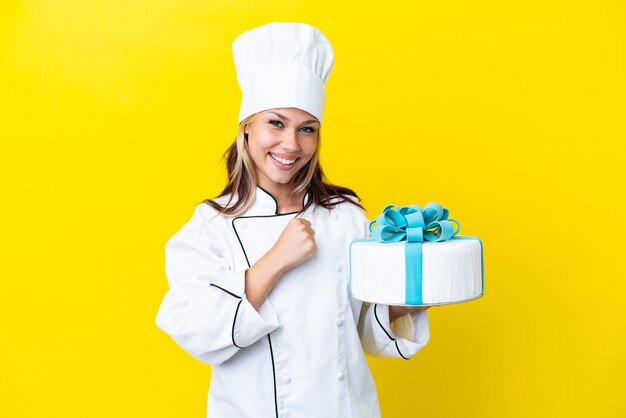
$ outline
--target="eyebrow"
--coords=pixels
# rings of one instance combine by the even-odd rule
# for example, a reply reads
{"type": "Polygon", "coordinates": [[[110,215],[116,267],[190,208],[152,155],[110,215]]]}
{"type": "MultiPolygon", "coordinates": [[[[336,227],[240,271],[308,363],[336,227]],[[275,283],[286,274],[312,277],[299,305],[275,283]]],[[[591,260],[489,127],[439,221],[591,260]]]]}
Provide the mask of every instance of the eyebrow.
{"type": "MultiPolygon", "coordinates": [[[[271,113],[284,120],[288,122],[291,120],[285,116],[280,114],[280,113],[272,111],[267,112],[270,113],[271,113]]],[[[318,123],[318,121],[314,119],[312,119],[304,122],[301,124],[318,123]]]]}

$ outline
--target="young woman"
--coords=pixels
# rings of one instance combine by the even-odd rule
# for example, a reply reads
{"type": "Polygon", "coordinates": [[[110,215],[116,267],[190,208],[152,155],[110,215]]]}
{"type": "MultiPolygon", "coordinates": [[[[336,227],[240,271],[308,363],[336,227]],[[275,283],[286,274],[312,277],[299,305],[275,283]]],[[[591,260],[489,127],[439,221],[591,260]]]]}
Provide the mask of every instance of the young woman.
{"type": "Polygon", "coordinates": [[[166,273],[170,288],[163,298],[155,323],[191,355],[213,367],[207,406],[209,418],[269,417],[380,417],[376,389],[364,355],[410,359],[429,339],[428,315],[424,308],[365,304],[353,298],[349,291],[349,245],[352,240],[369,236],[368,221],[354,191],[326,183],[319,160],[320,134],[326,80],[333,64],[333,50],[322,32],[306,24],[274,22],[241,34],[232,45],[238,77],[243,94],[237,139],[226,152],[228,183],[219,197],[198,204],[190,219],[166,244],[166,273]]]}

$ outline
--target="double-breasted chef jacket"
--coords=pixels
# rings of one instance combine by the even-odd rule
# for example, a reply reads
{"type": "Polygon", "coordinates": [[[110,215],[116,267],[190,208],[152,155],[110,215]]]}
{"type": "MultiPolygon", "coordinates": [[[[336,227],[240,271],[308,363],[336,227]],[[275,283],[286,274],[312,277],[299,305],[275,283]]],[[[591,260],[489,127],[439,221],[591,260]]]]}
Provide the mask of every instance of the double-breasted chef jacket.
{"type": "MultiPolygon", "coordinates": [[[[314,418],[379,417],[380,412],[375,385],[364,355],[364,351],[373,356],[409,359],[428,342],[429,334],[427,310],[419,310],[400,318],[390,328],[388,305],[364,303],[353,298],[349,291],[349,246],[351,241],[369,236],[368,221],[364,210],[345,201],[331,209],[312,206],[300,216],[310,221],[315,232],[316,252],[304,262],[286,271],[257,310],[247,300],[245,292],[245,271],[272,247],[288,222],[296,216],[296,212],[277,214],[277,200],[269,193],[257,185],[255,202],[245,214],[235,217],[220,216],[215,209],[203,203],[196,206],[192,216],[165,244],[166,275],[169,285],[156,317],[156,325],[193,357],[213,366],[208,396],[207,416],[211,418],[314,418]]],[[[223,204],[228,200],[225,195],[216,202],[223,204]]]]}

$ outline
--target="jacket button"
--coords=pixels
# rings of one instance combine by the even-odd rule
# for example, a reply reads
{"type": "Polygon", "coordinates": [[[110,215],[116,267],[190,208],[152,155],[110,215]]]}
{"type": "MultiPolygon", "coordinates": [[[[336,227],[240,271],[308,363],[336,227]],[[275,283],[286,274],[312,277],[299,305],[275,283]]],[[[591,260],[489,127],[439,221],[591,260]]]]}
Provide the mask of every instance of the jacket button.
{"type": "Polygon", "coordinates": [[[280,376],[281,382],[288,384],[291,380],[291,377],[288,375],[284,374],[280,376]]]}
{"type": "Polygon", "coordinates": [[[341,373],[338,373],[337,378],[340,380],[344,380],[345,378],[345,374],[343,372],[339,372],[341,373]]]}
{"type": "Polygon", "coordinates": [[[343,269],[341,264],[339,264],[338,266],[337,264],[336,270],[339,274],[342,270],[343,269]]]}
{"type": "Polygon", "coordinates": [[[341,327],[343,324],[343,319],[340,318],[336,320],[335,323],[337,327],[341,327]]]}

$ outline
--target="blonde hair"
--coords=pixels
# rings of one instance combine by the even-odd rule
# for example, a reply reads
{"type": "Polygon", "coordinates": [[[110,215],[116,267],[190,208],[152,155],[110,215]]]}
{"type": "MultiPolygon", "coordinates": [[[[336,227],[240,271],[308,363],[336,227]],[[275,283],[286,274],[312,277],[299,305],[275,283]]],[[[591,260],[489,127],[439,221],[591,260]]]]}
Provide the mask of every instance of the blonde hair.
{"type": "MultiPolygon", "coordinates": [[[[229,195],[228,202],[222,206],[210,198],[203,201],[219,211],[221,215],[236,217],[243,214],[251,207],[255,200],[256,189],[258,182],[255,172],[255,165],[250,154],[247,135],[245,131],[246,125],[252,123],[259,114],[255,113],[240,122],[238,132],[235,140],[224,153],[223,157],[226,161],[226,166],[228,174],[228,183],[218,197],[229,195]],[[233,203],[235,191],[238,199],[233,203]]],[[[344,195],[358,196],[352,190],[324,182],[324,177],[319,160],[321,132],[317,129],[317,145],[314,153],[309,162],[296,173],[293,179],[295,195],[307,189],[312,197],[303,208],[300,213],[304,212],[311,204],[320,205],[330,208],[343,201],[348,200],[360,207],[361,205],[349,199],[344,195]],[[343,199],[338,202],[330,203],[331,196],[338,196],[343,199]]]]}

